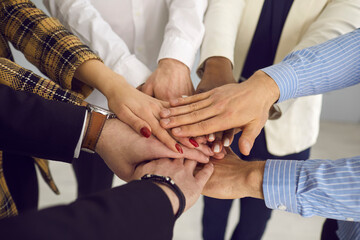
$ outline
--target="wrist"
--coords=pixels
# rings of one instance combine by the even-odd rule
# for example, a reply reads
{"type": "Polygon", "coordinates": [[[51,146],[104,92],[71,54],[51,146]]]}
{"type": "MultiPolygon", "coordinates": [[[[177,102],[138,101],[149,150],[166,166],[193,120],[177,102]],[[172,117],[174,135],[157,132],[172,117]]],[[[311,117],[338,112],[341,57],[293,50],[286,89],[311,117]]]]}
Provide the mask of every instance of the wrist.
{"type": "Polygon", "coordinates": [[[88,114],[86,115],[88,116],[86,120],[86,130],[81,146],[81,150],[91,153],[95,153],[97,145],[101,135],[107,119],[112,118],[116,118],[116,115],[111,112],[107,110],[94,105],[88,104],[87,107],[88,114]]]}
{"type": "Polygon", "coordinates": [[[164,185],[158,183],[154,183],[157,185],[163,190],[169,199],[170,203],[171,203],[174,215],[178,212],[179,206],[179,200],[175,193],[168,187],[164,185]]]}
{"type": "Polygon", "coordinates": [[[224,57],[211,57],[206,60],[204,64],[204,71],[207,72],[219,72],[220,68],[223,71],[230,71],[232,72],[233,67],[231,61],[228,59],[224,57]]]}
{"type": "Polygon", "coordinates": [[[117,86],[126,85],[127,83],[125,79],[120,75],[119,75],[114,72],[100,61],[96,60],[88,60],[79,66],[74,75],[76,79],[80,80],[88,85],[97,89],[101,92],[106,96],[111,95],[114,90],[117,86]]]}
{"type": "Polygon", "coordinates": [[[280,95],[280,91],[278,86],[274,80],[268,75],[264,72],[260,70],[254,73],[255,78],[253,79],[257,79],[263,87],[265,89],[264,93],[267,93],[263,96],[265,96],[270,106],[274,104],[279,99],[280,95]]]}
{"type": "Polygon", "coordinates": [[[170,58],[165,58],[160,60],[159,59],[158,66],[159,68],[172,69],[176,69],[182,71],[187,74],[190,74],[190,69],[185,64],[178,60],[170,58]]]}
{"type": "Polygon", "coordinates": [[[106,134],[110,128],[111,130],[112,121],[117,121],[114,119],[107,119],[104,124],[103,128],[101,132],[97,143],[95,148],[95,152],[99,154],[101,156],[104,149],[105,149],[106,141],[106,134]]]}
{"type": "Polygon", "coordinates": [[[201,83],[206,85],[207,86],[218,87],[227,84],[232,83],[236,83],[233,74],[231,61],[226,58],[222,57],[213,57],[208,59],[205,63],[204,72],[201,79],[201,83]]]}
{"type": "Polygon", "coordinates": [[[264,199],[263,192],[262,183],[263,185],[263,178],[265,166],[266,161],[252,161],[254,162],[249,162],[249,168],[247,173],[245,176],[245,180],[244,184],[247,188],[247,196],[255,198],[264,199]]]}

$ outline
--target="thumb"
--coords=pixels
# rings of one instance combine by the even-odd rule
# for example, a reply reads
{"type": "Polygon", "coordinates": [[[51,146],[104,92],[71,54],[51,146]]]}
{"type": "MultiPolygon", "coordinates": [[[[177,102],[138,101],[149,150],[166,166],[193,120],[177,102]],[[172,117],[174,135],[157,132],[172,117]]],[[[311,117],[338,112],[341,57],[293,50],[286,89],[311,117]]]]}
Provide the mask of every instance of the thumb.
{"type": "Polygon", "coordinates": [[[200,185],[202,189],[210,178],[214,170],[214,165],[210,162],[209,161],[201,170],[196,173],[195,178],[200,185]]]}
{"type": "Polygon", "coordinates": [[[238,142],[238,145],[241,153],[247,156],[248,155],[249,155],[252,148],[255,140],[261,131],[262,128],[261,127],[257,127],[253,125],[249,125],[243,129],[241,136],[238,142]]]}

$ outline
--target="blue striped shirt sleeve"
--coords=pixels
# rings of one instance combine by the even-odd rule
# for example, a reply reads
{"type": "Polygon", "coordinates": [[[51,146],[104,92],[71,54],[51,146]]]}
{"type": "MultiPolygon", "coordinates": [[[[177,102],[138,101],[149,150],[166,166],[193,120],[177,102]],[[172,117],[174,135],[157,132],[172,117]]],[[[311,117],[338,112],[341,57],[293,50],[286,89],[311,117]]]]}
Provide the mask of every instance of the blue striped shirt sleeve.
{"type": "Polygon", "coordinates": [[[275,80],[280,90],[280,97],[278,103],[289,99],[303,96],[319,94],[351,86],[360,82],[360,28],[352,32],[318,45],[291,53],[280,63],[260,70],[262,70],[275,80]]]}
{"type": "Polygon", "coordinates": [[[298,161],[268,160],[265,166],[263,185],[264,196],[267,207],[274,209],[279,209],[298,214],[305,217],[309,217],[314,215],[341,220],[350,221],[360,221],[360,156],[335,160],[316,160],[298,161]]]}

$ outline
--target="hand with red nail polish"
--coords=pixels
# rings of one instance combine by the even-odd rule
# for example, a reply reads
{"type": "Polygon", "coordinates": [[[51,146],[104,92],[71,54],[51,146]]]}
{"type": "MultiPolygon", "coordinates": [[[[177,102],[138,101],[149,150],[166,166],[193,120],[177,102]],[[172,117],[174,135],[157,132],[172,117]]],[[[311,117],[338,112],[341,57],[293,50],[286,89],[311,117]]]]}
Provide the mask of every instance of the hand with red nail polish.
{"type": "Polygon", "coordinates": [[[120,75],[114,72],[98,60],[89,60],[78,67],[75,73],[76,78],[85,83],[99,90],[107,98],[109,109],[115,113],[119,119],[127,124],[137,132],[145,137],[149,137],[152,133],[154,135],[169,148],[175,152],[177,152],[175,145],[177,142],[167,131],[160,126],[159,122],[161,109],[169,107],[168,102],[162,101],[149,96],[133,87],[120,75]]]}
{"type": "Polygon", "coordinates": [[[137,90],[129,85],[127,88],[118,88],[118,92],[114,90],[112,97],[108,98],[109,108],[117,114],[118,118],[127,124],[144,137],[149,138],[152,134],[155,136],[169,148],[175,152],[179,152],[176,147],[177,141],[168,132],[168,131],[161,127],[158,119],[160,118],[159,114],[161,109],[168,105],[168,103],[153,98],[137,90]]]}
{"type": "Polygon", "coordinates": [[[170,158],[185,158],[194,160],[198,162],[205,163],[209,162],[209,156],[196,149],[191,149],[185,146],[181,146],[178,142],[174,146],[177,150],[177,152],[172,151],[155,137],[151,135],[147,138],[141,136],[127,125],[117,119],[108,119],[105,124],[96,147],[96,151],[106,163],[113,172],[120,178],[126,181],[129,180],[134,172],[136,165],[144,161],[165,157],[170,158]]]}

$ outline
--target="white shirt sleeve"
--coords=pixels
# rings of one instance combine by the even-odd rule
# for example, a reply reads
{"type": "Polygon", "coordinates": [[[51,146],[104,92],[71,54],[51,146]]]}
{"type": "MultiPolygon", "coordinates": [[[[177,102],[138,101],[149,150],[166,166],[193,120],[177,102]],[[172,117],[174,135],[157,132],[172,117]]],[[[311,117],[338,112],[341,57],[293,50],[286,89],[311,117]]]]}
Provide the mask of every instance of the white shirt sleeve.
{"type": "Polygon", "coordinates": [[[96,53],[101,57],[106,65],[117,73],[125,77],[125,78],[132,86],[136,87],[144,83],[151,73],[147,66],[142,63],[135,55],[131,54],[125,42],[114,32],[109,24],[104,20],[100,14],[88,0],[43,0],[44,4],[52,15],[57,18],[71,31],[76,35],[96,53]]]}
{"type": "Polygon", "coordinates": [[[200,78],[203,76],[204,64],[207,59],[215,56],[224,57],[230,60],[233,65],[234,63],[234,52],[236,39],[238,30],[246,3],[244,0],[209,0],[209,4],[204,21],[206,30],[203,43],[202,42],[200,60],[197,72],[200,78]]]}
{"type": "Polygon", "coordinates": [[[207,0],[166,0],[169,10],[169,20],[166,26],[164,38],[159,54],[158,61],[165,58],[171,58],[176,59],[182,62],[191,69],[194,63],[196,53],[199,48],[203,38],[204,32],[203,18],[207,5],[207,0]]]}
{"type": "Polygon", "coordinates": [[[88,112],[89,111],[85,111],[84,121],[83,124],[81,133],[77,144],[74,152],[74,158],[79,158],[81,147],[85,132],[86,123],[88,112]]]}

